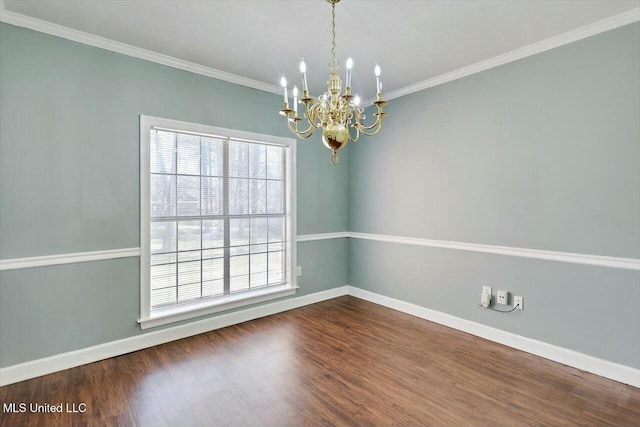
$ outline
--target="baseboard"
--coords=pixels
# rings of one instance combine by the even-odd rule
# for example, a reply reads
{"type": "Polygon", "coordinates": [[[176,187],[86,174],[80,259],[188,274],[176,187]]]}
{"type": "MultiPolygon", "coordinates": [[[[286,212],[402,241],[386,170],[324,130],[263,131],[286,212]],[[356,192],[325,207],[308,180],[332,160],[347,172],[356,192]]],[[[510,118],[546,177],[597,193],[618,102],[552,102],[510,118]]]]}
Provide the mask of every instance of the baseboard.
{"type": "Polygon", "coordinates": [[[0,386],[6,385],[67,369],[136,351],[180,339],[263,317],[346,295],[347,287],[343,286],[299,297],[291,298],[247,309],[200,320],[177,326],[146,333],[131,337],[35,360],[6,367],[0,369],[0,386]]]}
{"type": "Polygon", "coordinates": [[[525,337],[437,311],[396,299],[351,286],[347,286],[347,294],[361,299],[424,319],[526,352],[566,365],[629,385],[640,388],[640,370],[591,356],[575,351],[525,337]]]}
{"type": "Polygon", "coordinates": [[[532,339],[457,317],[351,286],[343,286],[308,295],[292,298],[184,324],[94,346],[2,368],[0,370],[0,386],[6,385],[98,361],[210,331],[342,296],[349,295],[449,327],[591,373],[640,388],[640,370],[532,339]]]}

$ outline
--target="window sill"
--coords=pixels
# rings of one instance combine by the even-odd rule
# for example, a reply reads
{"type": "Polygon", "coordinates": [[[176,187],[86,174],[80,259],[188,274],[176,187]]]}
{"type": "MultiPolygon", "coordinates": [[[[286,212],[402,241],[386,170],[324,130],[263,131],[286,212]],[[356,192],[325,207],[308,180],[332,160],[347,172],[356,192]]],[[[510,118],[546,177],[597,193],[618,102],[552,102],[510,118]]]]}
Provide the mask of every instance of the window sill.
{"type": "Polygon", "coordinates": [[[295,294],[297,287],[289,285],[282,285],[253,291],[224,296],[204,303],[175,307],[159,310],[147,318],[138,320],[141,329],[147,329],[211,314],[287,296],[295,294]]]}

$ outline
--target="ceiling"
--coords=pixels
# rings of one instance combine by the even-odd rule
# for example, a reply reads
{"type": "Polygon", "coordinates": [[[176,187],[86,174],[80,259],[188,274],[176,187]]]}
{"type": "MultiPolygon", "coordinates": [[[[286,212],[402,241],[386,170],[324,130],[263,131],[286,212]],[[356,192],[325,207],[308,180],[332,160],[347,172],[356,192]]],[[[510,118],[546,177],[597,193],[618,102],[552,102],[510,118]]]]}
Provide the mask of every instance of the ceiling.
{"type": "MultiPolygon", "coordinates": [[[[325,90],[330,56],[331,6],[323,0],[216,0],[4,0],[4,9],[10,13],[24,15],[265,83],[276,85],[284,73],[292,84],[301,85],[298,64],[303,56],[307,64],[309,83],[313,96],[325,90]]],[[[353,88],[362,98],[373,97],[375,88],[374,62],[381,65],[384,92],[392,92],[575,29],[640,7],[640,0],[517,0],[513,1],[455,0],[430,1],[404,0],[343,0],[336,5],[337,57],[342,64],[349,55],[354,59],[353,88]]]]}

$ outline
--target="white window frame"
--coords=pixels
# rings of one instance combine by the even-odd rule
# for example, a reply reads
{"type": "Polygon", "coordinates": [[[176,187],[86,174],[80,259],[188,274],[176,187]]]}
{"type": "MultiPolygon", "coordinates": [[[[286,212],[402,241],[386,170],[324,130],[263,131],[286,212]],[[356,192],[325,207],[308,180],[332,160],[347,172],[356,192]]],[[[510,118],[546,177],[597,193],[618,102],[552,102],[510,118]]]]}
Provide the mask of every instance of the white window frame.
{"type": "Polygon", "coordinates": [[[142,329],[150,328],[262,302],[291,295],[297,291],[296,262],[296,166],[296,140],[294,139],[254,133],[156,117],[140,115],[140,246],[141,250],[140,265],[140,291],[141,313],[138,322],[142,329]],[[151,309],[150,254],[150,141],[152,127],[156,128],[200,134],[208,136],[245,140],[277,145],[285,148],[286,224],[285,230],[286,256],[285,284],[257,289],[203,300],[197,303],[178,305],[153,311],[151,309]]]}

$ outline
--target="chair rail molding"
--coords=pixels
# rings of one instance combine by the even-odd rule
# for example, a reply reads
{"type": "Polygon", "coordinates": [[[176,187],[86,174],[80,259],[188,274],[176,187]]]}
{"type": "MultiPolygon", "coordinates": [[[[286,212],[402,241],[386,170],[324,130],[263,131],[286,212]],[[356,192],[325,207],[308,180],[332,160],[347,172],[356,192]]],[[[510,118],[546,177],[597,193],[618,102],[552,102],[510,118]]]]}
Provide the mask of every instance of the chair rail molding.
{"type": "Polygon", "coordinates": [[[462,242],[430,239],[354,232],[349,232],[350,238],[383,242],[450,249],[503,255],[571,263],[640,271],[640,259],[564,252],[545,250],[462,242]]]}
{"type": "MultiPolygon", "coordinates": [[[[356,232],[331,232],[327,233],[300,235],[296,237],[296,243],[347,238],[402,244],[468,251],[529,258],[552,261],[640,271],[640,259],[564,252],[473,243],[387,235],[356,232]]],[[[0,260],[0,271],[66,264],[140,256],[140,248],[126,248],[119,249],[50,255],[8,259],[0,260]]]]}

